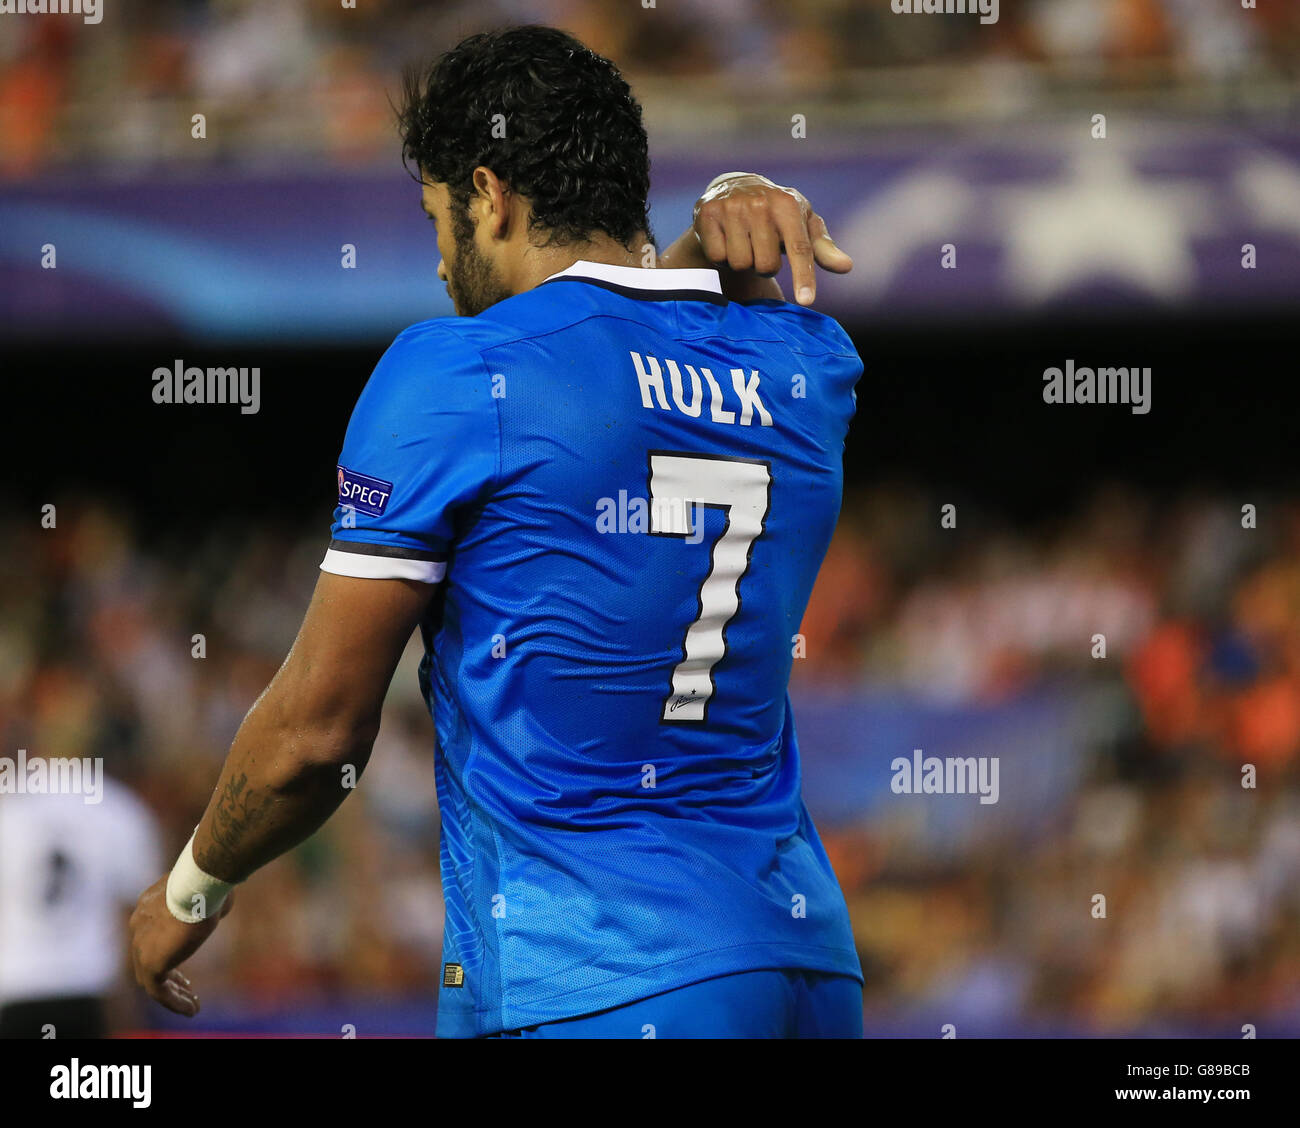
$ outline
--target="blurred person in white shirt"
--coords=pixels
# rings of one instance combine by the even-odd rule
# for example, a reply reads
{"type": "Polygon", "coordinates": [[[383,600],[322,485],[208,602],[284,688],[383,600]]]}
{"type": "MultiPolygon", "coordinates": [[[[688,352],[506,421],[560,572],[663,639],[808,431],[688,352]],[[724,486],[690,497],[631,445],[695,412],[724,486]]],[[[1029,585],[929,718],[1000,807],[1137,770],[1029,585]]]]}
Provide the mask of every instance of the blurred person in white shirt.
{"type": "Polygon", "coordinates": [[[163,866],[157,821],[145,804],[121,784],[103,777],[101,801],[88,803],[86,795],[67,793],[0,793],[0,1038],[95,1038],[109,1033],[109,999],[124,980],[125,919],[137,896],[163,866]]]}

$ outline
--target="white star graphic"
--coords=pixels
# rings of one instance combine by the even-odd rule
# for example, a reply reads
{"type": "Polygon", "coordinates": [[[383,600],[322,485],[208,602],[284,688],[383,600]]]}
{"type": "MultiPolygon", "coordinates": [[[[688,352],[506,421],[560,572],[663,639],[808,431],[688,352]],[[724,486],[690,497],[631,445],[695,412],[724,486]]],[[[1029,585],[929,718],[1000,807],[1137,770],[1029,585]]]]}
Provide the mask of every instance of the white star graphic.
{"type": "Polygon", "coordinates": [[[1036,303],[1067,290],[1072,284],[1101,277],[1120,278],[1164,299],[1182,298],[1193,287],[1195,263],[1189,244],[1190,236],[1206,231],[1211,215],[1208,189],[1136,177],[1111,140],[1096,141],[1072,159],[1068,177],[1054,183],[1006,190],[999,204],[1007,242],[1006,270],[1008,287],[1020,298],[1036,303]]]}
{"type": "Polygon", "coordinates": [[[1271,155],[1254,155],[1236,174],[1235,181],[1239,193],[1262,225],[1281,229],[1300,237],[1300,170],[1292,163],[1271,155]]]}

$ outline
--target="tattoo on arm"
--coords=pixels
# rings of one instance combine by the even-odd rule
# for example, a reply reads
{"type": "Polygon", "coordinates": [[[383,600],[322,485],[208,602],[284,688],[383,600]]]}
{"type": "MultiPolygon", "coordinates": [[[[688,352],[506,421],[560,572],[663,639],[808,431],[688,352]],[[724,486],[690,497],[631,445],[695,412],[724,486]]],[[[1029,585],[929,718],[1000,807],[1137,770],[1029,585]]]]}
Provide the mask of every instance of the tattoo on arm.
{"type": "Polygon", "coordinates": [[[247,855],[246,836],[262,826],[274,805],[274,795],[264,791],[259,794],[248,789],[248,774],[241,772],[226,782],[213,813],[210,831],[212,846],[205,853],[205,862],[221,872],[231,872],[242,869],[238,861],[241,851],[247,855]]]}

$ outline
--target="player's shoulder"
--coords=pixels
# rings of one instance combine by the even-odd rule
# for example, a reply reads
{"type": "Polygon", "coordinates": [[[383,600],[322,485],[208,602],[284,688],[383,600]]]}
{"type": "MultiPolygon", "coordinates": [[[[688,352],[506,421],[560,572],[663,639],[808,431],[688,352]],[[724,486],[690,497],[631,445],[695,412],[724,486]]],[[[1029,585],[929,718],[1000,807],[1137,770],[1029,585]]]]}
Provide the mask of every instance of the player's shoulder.
{"type": "Polygon", "coordinates": [[[783,300],[762,298],[732,304],[744,309],[748,315],[758,318],[769,331],[778,333],[788,346],[802,353],[833,355],[860,361],[855,345],[849,335],[835,319],[820,311],[783,300]]]}
{"type": "Polygon", "coordinates": [[[481,350],[487,343],[490,336],[475,318],[443,317],[415,323],[402,330],[386,351],[380,365],[414,376],[473,371],[478,367],[481,350]]]}
{"type": "Polygon", "coordinates": [[[379,368],[401,381],[420,381],[433,377],[446,379],[460,375],[483,377],[488,370],[487,354],[494,349],[537,334],[553,327],[553,303],[533,299],[534,290],[504,300],[474,317],[442,317],[413,324],[399,333],[387,350],[379,368]]]}
{"type": "Polygon", "coordinates": [[[490,391],[491,375],[482,354],[492,336],[472,318],[446,317],[415,323],[402,330],[388,347],[374,368],[358,403],[362,415],[379,410],[386,416],[426,410],[431,406],[471,408],[476,404],[491,405],[491,398],[483,396],[485,389],[490,391]]]}

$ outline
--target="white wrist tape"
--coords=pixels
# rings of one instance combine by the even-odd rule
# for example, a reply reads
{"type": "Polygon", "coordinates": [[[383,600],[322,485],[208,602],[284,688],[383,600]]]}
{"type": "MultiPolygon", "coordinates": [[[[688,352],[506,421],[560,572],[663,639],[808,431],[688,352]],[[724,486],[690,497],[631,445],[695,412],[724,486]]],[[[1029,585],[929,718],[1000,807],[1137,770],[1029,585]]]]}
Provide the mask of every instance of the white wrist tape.
{"type": "Polygon", "coordinates": [[[726,183],[737,178],[753,178],[761,181],[771,187],[780,187],[768,178],[757,173],[741,172],[727,172],[716,177],[709,183],[700,199],[706,201],[713,198],[726,183]]]}
{"type": "Polygon", "coordinates": [[[755,173],[743,172],[736,171],[724,173],[717,176],[710,182],[705,191],[705,195],[716,187],[727,181],[735,178],[753,176],[771,183],[767,178],[755,173]]]}
{"type": "Polygon", "coordinates": [[[233,886],[206,873],[195,862],[193,854],[194,834],[182,851],[168,878],[166,889],[166,904],[173,916],[184,923],[193,924],[217,915],[233,886]]]}
{"type": "Polygon", "coordinates": [[[693,221],[698,218],[700,208],[722,193],[727,183],[737,178],[755,178],[770,187],[790,191],[776,184],[768,178],[756,173],[740,172],[728,172],[715,177],[709,184],[695,205],[693,211],[693,221]]]}

